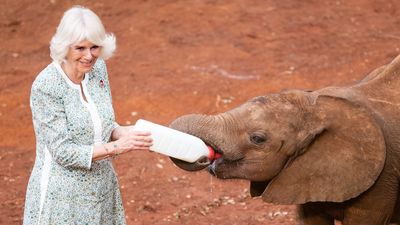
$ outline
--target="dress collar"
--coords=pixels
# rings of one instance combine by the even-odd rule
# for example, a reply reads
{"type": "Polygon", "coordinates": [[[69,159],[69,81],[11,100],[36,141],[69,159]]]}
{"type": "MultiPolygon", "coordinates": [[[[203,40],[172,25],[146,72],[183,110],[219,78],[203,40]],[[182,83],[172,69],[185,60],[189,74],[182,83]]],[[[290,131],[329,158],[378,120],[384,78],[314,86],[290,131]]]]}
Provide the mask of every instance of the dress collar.
{"type": "MultiPolygon", "coordinates": [[[[62,76],[66,82],[69,86],[76,89],[80,89],[80,85],[78,84],[73,83],[70,79],[65,73],[61,67],[61,65],[55,61],[53,61],[53,64],[57,70],[62,76]]],[[[90,73],[85,73],[84,79],[82,80],[82,84],[85,85],[86,85],[88,80],[89,74],[90,73]]]]}

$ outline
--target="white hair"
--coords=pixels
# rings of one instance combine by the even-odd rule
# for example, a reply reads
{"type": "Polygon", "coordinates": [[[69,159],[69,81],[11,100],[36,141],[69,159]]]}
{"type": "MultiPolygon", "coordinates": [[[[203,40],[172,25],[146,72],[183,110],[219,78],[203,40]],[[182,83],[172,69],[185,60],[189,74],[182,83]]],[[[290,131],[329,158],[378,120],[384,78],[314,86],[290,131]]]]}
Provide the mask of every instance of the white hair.
{"type": "Polygon", "coordinates": [[[91,10],[81,6],[74,6],[65,12],[50,43],[50,55],[53,60],[61,64],[65,59],[70,46],[81,41],[86,40],[101,47],[101,52],[98,58],[105,59],[103,60],[110,58],[113,54],[116,48],[116,41],[115,36],[111,33],[107,34],[101,21],[97,15],[91,10]]]}

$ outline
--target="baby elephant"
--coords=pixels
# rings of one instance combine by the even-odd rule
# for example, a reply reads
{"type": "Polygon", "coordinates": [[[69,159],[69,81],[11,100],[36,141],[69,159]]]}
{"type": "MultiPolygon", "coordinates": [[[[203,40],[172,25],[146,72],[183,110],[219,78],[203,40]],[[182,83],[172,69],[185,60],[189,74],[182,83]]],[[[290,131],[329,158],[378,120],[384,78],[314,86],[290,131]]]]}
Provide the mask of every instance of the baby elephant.
{"type": "Polygon", "coordinates": [[[357,84],[346,87],[330,87],[310,92],[294,90],[254,98],[240,106],[224,113],[210,116],[204,115],[186,115],[179,118],[171,124],[172,128],[197,136],[223,156],[214,160],[202,159],[194,163],[188,163],[175,159],[171,160],[181,168],[190,171],[207,168],[215,177],[223,179],[236,178],[250,180],[250,192],[252,196],[261,196],[264,201],[277,204],[299,204],[299,217],[304,225],[333,225],[335,220],[341,220],[343,225],[380,225],[400,222],[400,199],[399,195],[400,167],[400,55],[389,64],[378,68],[357,84]]]}

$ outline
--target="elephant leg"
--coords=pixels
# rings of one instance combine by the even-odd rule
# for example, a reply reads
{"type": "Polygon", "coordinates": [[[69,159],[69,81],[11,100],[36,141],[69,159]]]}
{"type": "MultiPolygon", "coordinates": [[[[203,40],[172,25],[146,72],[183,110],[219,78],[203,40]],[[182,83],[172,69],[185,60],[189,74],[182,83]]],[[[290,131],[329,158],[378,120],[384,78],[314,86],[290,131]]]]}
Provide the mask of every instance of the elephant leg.
{"type": "MultiPolygon", "coordinates": [[[[396,170],[387,165],[387,171],[382,172],[382,173],[374,186],[355,199],[351,200],[351,204],[345,209],[344,216],[343,225],[357,225],[361,224],[366,225],[389,225],[392,218],[394,222],[398,216],[396,213],[396,202],[398,198],[399,188],[399,184],[397,180],[397,174],[391,172],[396,171],[396,170]]],[[[388,160],[393,160],[389,158],[388,160]]]]}
{"type": "Polygon", "coordinates": [[[334,225],[334,218],[324,212],[318,204],[310,203],[305,203],[307,204],[300,205],[298,209],[299,214],[299,218],[301,222],[302,225],[334,225]]]}
{"type": "MultiPolygon", "coordinates": [[[[386,225],[390,224],[392,215],[392,209],[393,209],[390,203],[386,204],[388,205],[381,205],[383,206],[370,209],[372,208],[367,208],[366,209],[365,204],[363,208],[357,206],[355,207],[353,206],[346,210],[344,220],[342,221],[342,225],[357,225],[361,224],[366,225],[386,225]]],[[[375,202],[375,205],[378,205],[380,203],[375,202]]],[[[371,205],[373,204],[372,202],[371,205]]]]}
{"type": "Polygon", "coordinates": [[[357,225],[361,224],[366,225],[389,225],[390,223],[390,216],[383,216],[379,214],[370,213],[364,216],[360,217],[359,216],[361,215],[355,215],[357,216],[350,215],[346,217],[342,223],[342,225],[357,225]]]}

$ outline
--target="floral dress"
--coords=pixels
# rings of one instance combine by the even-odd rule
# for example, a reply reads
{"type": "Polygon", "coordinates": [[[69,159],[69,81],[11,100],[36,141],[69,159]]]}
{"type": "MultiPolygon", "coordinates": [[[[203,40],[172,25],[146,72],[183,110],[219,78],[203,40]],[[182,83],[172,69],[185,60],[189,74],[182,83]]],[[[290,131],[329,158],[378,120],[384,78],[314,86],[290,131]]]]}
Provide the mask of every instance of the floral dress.
{"type": "Polygon", "coordinates": [[[24,224],[28,225],[35,224],[45,225],[70,224],[111,224],[125,224],[124,212],[117,178],[110,158],[92,162],[93,145],[109,142],[112,130],[118,126],[115,121],[107,72],[105,62],[99,59],[90,72],[86,74],[82,83],[82,89],[86,98],[86,102],[82,95],[80,85],[74,84],[66,75],[58,64],[54,62],[47,66],[37,77],[32,86],[30,102],[36,138],[36,160],[29,181],[26,197],[24,213],[24,224]]]}

